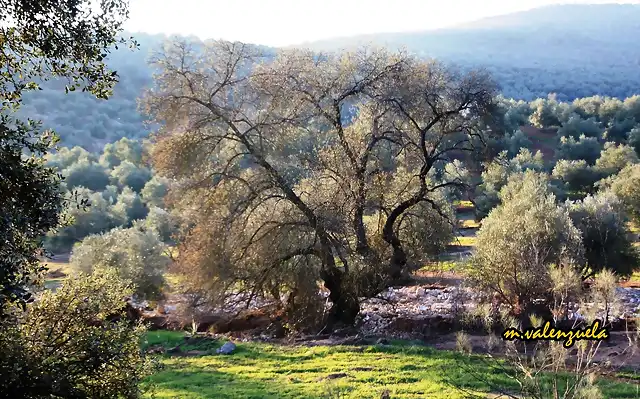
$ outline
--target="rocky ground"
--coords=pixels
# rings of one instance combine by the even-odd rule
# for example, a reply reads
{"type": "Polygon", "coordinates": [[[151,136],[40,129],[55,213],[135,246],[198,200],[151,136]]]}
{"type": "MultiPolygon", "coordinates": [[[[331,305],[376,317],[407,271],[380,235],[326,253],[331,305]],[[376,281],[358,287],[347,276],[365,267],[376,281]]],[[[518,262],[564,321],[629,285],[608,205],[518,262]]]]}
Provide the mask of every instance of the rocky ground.
{"type": "MultiPolygon", "coordinates": [[[[470,288],[459,285],[422,284],[411,286],[389,288],[380,298],[366,300],[362,306],[360,327],[365,334],[379,335],[397,326],[399,320],[431,320],[437,317],[446,318],[452,318],[461,316],[465,313],[472,313],[479,300],[479,294],[470,288]]],[[[626,319],[640,316],[640,288],[619,287],[618,292],[620,303],[613,312],[611,318],[626,319]]],[[[578,305],[574,305],[569,315],[575,318],[581,318],[581,310],[578,305]]]]}
{"type": "MultiPolygon", "coordinates": [[[[377,297],[363,301],[357,327],[357,333],[363,336],[382,336],[404,338],[422,337],[452,330],[455,322],[474,312],[480,299],[479,293],[463,285],[461,279],[452,273],[440,273],[436,274],[424,274],[417,277],[413,285],[390,288],[377,297]]],[[[619,303],[610,315],[611,320],[627,320],[640,316],[640,288],[618,287],[619,303]]],[[[180,299],[174,297],[158,309],[145,311],[145,316],[155,322],[172,322],[175,328],[180,306],[180,299]]],[[[224,312],[219,309],[201,312],[195,317],[196,327],[201,331],[205,331],[223,318],[222,314],[239,313],[240,309],[228,309],[224,312]]],[[[263,311],[262,316],[246,318],[231,325],[227,324],[223,329],[232,330],[245,327],[249,329],[263,327],[270,322],[263,311]]],[[[585,311],[576,304],[570,307],[570,317],[580,319],[585,311]]],[[[261,304],[255,303],[256,307],[261,304]]]]}

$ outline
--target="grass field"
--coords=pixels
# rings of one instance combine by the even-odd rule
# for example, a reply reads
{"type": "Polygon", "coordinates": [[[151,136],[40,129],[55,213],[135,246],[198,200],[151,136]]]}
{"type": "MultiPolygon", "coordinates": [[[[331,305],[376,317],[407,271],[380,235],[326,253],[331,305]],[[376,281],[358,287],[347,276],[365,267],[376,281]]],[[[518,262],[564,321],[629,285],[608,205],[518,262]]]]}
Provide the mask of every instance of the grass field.
{"type": "MultiPolygon", "coordinates": [[[[41,263],[47,267],[49,273],[58,271],[66,275],[70,273],[70,270],[68,261],[50,260],[41,263]]],[[[62,282],[66,277],[57,277],[47,276],[44,284],[46,289],[54,289],[60,286],[62,282]]]]}
{"type": "Polygon", "coordinates": [[[475,245],[476,237],[474,236],[458,236],[454,238],[454,239],[451,243],[451,245],[464,246],[473,246],[475,245]]]}
{"type": "MultiPolygon", "coordinates": [[[[161,356],[162,369],[148,380],[146,384],[154,387],[153,398],[209,398],[230,399],[307,398],[311,399],[330,398],[360,399],[379,398],[382,391],[389,390],[392,398],[434,398],[459,399],[468,397],[463,390],[481,393],[487,397],[495,383],[504,389],[516,390],[515,383],[496,368],[477,357],[465,361],[463,356],[453,352],[436,350],[407,342],[396,342],[387,346],[334,346],[300,347],[280,346],[256,343],[239,343],[236,352],[231,355],[216,355],[215,350],[223,342],[207,341],[199,345],[184,346],[183,351],[198,351],[189,356],[161,356]]],[[[602,379],[599,383],[606,398],[638,398],[637,385],[602,379]]],[[[145,346],[161,345],[171,347],[185,340],[180,332],[149,332],[145,346]]]]}

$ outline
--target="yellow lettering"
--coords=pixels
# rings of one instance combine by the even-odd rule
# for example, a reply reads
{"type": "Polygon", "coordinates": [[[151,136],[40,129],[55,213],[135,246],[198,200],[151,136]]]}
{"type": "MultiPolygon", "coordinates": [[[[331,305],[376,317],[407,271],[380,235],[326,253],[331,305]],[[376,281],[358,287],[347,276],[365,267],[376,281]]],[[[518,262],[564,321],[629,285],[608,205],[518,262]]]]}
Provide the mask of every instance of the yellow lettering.
{"type": "Polygon", "coordinates": [[[522,332],[514,328],[506,329],[503,333],[503,338],[509,340],[517,339],[526,340],[537,340],[542,339],[549,340],[564,341],[563,345],[567,348],[571,348],[577,341],[586,339],[603,340],[609,337],[607,329],[601,327],[601,321],[595,320],[593,324],[584,329],[573,329],[566,331],[561,330],[551,327],[551,323],[547,321],[542,327],[530,329],[522,332]]]}
{"type": "Polygon", "coordinates": [[[550,327],[550,323],[551,322],[547,321],[544,326],[543,331],[543,338],[545,339],[549,339],[549,333],[548,331],[550,327]]]}
{"type": "Polygon", "coordinates": [[[508,340],[512,340],[520,337],[520,333],[517,330],[513,329],[508,329],[504,331],[503,336],[504,338],[508,340]]]}

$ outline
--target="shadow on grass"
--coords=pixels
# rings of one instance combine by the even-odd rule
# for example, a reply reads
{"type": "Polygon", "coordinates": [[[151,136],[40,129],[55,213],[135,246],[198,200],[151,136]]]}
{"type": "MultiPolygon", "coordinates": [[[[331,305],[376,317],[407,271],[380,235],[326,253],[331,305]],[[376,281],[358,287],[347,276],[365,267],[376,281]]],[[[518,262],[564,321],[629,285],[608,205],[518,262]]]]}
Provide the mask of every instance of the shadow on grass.
{"type": "MultiPolygon", "coordinates": [[[[424,398],[457,399],[468,398],[470,393],[481,394],[474,397],[485,397],[487,392],[496,392],[496,387],[512,392],[518,391],[516,382],[504,373],[499,360],[475,355],[470,357],[452,351],[441,351],[422,345],[415,341],[391,341],[390,345],[354,346],[287,346],[258,343],[239,343],[235,352],[230,355],[216,355],[214,350],[224,342],[213,340],[185,340],[182,333],[151,332],[147,339],[147,344],[174,346],[182,342],[185,349],[191,348],[198,351],[207,351],[207,355],[183,357],[166,355],[160,357],[164,368],[149,379],[149,383],[156,386],[155,398],[311,398],[379,398],[382,391],[389,389],[392,398],[424,398]],[[340,396],[328,396],[329,389],[340,391],[340,396]]],[[[606,397],[627,398],[638,398],[632,385],[603,380],[600,385],[606,397]]]]}

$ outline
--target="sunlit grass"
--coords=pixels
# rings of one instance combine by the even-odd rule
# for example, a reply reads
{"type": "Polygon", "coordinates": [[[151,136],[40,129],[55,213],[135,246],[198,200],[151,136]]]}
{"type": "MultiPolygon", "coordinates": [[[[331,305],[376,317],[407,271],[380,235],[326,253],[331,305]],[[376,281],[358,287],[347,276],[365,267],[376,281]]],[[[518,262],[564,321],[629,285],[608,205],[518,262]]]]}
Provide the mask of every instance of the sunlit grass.
{"type": "Polygon", "coordinates": [[[476,237],[474,236],[457,236],[451,243],[451,245],[464,246],[475,246],[476,237]]]}
{"type": "Polygon", "coordinates": [[[474,209],[474,206],[472,202],[467,200],[463,201],[455,201],[454,204],[457,210],[462,211],[468,210],[469,211],[474,209]]]}
{"type": "Polygon", "coordinates": [[[45,279],[44,284],[45,289],[55,289],[60,286],[67,277],[72,271],[70,265],[68,261],[52,260],[45,260],[39,263],[47,268],[47,273],[53,273],[57,272],[62,273],[66,276],[60,278],[58,275],[52,276],[48,275],[45,279]]]}
{"type": "Polygon", "coordinates": [[[419,268],[419,272],[427,272],[442,273],[459,272],[464,270],[463,263],[456,260],[439,260],[441,261],[434,262],[427,264],[420,269],[419,268]]]}
{"type": "Polygon", "coordinates": [[[459,223],[459,227],[464,228],[478,228],[480,227],[480,223],[477,221],[473,219],[468,219],[464,220],[460,220],[459,223]]]}
{"type": "MultiPolygon", "coordinates": [[[[378,398],[383,390],[389,390],[391,398],[423,398],[460,399],[469,396],[462,389],[486,396],[495,386],[514,391],[517,389],[515,382],[496,369],[497,360],[483,361],[479,356],[468,359],[454,352],[437,350],[409,342],[398,341],[386,346],[285,346],[256,343],[237,343],[237,349],[232,355],[215,355],[215,350],[222,342],[206,341],[186,346],[183,350],[196,350],[196,356],[162,356],[161,361],[163,368],[146,381],[156,387],[152,397],[193,399],[208,398],[232,399],[249,398],[307,398],[312,399],[329,398],[360,399],[378,398]],[[327,396],[330,390],[339,391],[341,396],[327,396]]],[[[635,398],[635,385],[601,380],[600,385],[606,397],[635,398]]],[[[160,345],[171,347],[184,341],[182,333],[150,332],[144,346],[160,345]]]]}

